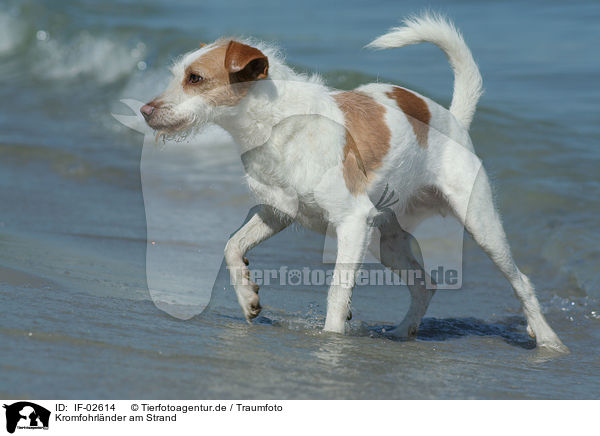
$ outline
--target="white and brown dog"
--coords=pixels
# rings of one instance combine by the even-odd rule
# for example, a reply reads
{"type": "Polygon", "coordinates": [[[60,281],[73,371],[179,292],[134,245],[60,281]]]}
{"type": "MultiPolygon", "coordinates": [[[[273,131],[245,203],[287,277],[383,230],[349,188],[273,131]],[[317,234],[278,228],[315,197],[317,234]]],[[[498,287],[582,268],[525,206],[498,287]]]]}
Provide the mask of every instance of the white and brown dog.
{"type": "MultiPolygon", "coordinates": [[[[480,73],[464,40],[452,24],[442,17],[426,15],[404,21],[404,25],[373,41],[368,47],[379,49],[392,48],[423,42],[432,42],[446,53],[455,75],[454,94],[449,110],[414,92],[391,84],[373,83],[345,92],[329,89],[318,77],[298,74],[284,64],[277,51],[261,43],[225,38],[187,54],[172,68],[173,78],[165,92],[140,109],[148,124],[160,134],[175,135],[215,123],[227,130],[241,147],[249,186],[265,207],[248,221],[226,244],[225,257],[240,305],[249,321],[260,313],[258,287],[248,280],[246,252],[295,221],[318,232],[333,227],[338,238],[336,273],[344,268],[357,269],[373,241],[372,220],[377,210],[373,204],[385,186],[395,191],[394,212],[403,229],[411,232],[424,218],[438,213],[455,215],[507,278],[521,302],[528,324],[528,332],[542,346],[562,350],[566,348],[545,320],[531,283],[515,264],[498,214],[494,206],[488,179],[473,151],[468,132],[482,88],[480,73]]],[[[344,333],[354,282],[334,281],[329,290],[325,331],[344,333]]],[[[405,337],[414,336],[435,290],[433,286],[414,284],[409,287],[412,300],[404,321],[390,333],[405,337]]],[[[409,249],[399,244],[383,262],[389,268],[420,267],[409,249]]]]}

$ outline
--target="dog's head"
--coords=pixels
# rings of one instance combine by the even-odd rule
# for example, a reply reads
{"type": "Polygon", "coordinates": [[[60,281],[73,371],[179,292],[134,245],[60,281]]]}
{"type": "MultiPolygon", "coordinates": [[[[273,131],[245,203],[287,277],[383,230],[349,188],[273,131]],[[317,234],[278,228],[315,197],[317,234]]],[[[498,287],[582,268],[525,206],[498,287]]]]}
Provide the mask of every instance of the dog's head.
{"type": "Polygon", "coordinates": [[[223,39],[202,47],[198,50],[185,55],[172,69],[173,78],[165,91],[153,100],[141,108],[141,112],[150,127],[164,134],[172,134],[200,127],[231,110],[245,97],[253,83],[268,76],[269,63],[266,55],[258,49],[250,45],[230,39],[223,39]]]}

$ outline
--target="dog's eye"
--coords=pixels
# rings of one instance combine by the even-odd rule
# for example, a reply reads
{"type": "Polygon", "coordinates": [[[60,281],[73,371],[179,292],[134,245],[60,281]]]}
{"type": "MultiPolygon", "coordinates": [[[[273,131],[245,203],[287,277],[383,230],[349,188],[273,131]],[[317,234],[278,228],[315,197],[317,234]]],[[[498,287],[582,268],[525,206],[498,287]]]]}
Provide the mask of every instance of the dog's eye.
{"type": "Polygon", "coordinates": [[[192,73],[189,76],[188,81],[193,84],[198,83],[204,79],[199,75],[192,73]]]}

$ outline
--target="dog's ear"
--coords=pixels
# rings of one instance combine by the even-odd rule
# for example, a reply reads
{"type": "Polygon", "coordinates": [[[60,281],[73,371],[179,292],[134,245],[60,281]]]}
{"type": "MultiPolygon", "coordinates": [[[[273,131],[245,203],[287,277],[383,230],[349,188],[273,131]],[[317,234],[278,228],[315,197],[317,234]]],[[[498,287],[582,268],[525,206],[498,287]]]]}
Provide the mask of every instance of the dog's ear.
{"type": "Polygon", "coordinates": [[[228,46],[225,57],[225,67],[229,73],[233,82],[245,82],[267,78],[269,65],[267,56],[263,54],[260,50],[251,46],[234,41],[231,41],[228,46]]]}

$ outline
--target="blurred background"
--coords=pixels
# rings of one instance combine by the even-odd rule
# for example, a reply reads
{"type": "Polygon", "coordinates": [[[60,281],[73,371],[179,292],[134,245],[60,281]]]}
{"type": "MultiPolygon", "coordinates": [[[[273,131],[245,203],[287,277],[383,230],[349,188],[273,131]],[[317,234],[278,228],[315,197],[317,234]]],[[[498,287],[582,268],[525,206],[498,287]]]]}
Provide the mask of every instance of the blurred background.
{"type": "MultiPolygon", "coordinates": [[[[0,366],[0,397],[70,398],[598,398],[600,379],[597,367],[600,332],[599,228],[600,196],[600,60],[597,55],[600,5],[593,1],[443,1],[320,2],[153,0],[4,1],[0,6],[0,366]],[[381,338],[381,327],[401,321],[408,302],[406,289],[356,288],[350,337],[322,335],[326,288],[286,289],[273,286],[260,290],[264,311],[253,327],[246,325],[221,267],[209,311],[187,322],[172,318],[153,306],[145,280],[146,219],[139,173],[143,136],[117,122],[110,113],[132,114],[120,99],[147,101],[162,91],[169,78],[168,67],[177,56],[224,35],[251,36],[278,44],[296,70],[321,73],[330,86],[345,89],[376,80],[408,86],[446,105],[451,98],[452,73],[441,50],[425,45],[374,53],[361,48],[406,16],[425,8],[446,13],[462,31],[483,74],[485,91],[471,130],[474,146],[495,183],[496,197],[517,262],[536,285],[547,318],[573,354],[552,360],[530,349],[520,308],[507,282],[467,236],[465,242],[463,290],[436,294],[416,342],[400,343],[381,338]]],[[[185,169],[194,175],[172,198],[214,212],[219,238],[190,221],[190,232],[205,243],[194,247],[201,255],[221,255],[225,241],[220,235],[236,230],[254,203],[243,183],[241,166],[235,146],[223,132],[213,131],[182,146],[185,169]]],[[[322,236],[292,228],[252,252],[253,266],[318,265],[323,245],[322,236]]],[[[165,180],[183,170],[177,166],[163,168],[165,180]]]]}

